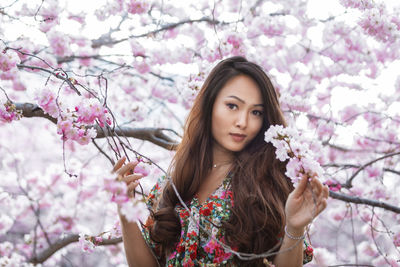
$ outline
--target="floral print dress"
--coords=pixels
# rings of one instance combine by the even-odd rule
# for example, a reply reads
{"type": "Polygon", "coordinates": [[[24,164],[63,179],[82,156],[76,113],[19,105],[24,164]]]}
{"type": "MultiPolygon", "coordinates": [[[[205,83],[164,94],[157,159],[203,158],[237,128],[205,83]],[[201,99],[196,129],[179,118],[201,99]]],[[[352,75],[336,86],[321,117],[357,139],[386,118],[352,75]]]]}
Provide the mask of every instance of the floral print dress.
{"type": "MultiPolygon", "coordinates": [[[[224,230],[221,223],[230,217],[230,209],[233,204],[233,195],[230,189],[230,177],[228,176],[216,190],[200,205],[197,195],[189,202],[185,203],[189,209],[194,220],[189,216],[189,212],[179,203],[175,208],[175,210],[179,216],[181,225],[181,237],[177,243],[175,251],[166,257],[166,266],[170,267],[175,266],[236,266],[233,260],[234,256],[231,252],[225,251],[221,243],[225,244],[224,235],[224,230]],[[212,237],[208,235],[211,233],[212,237]]],[[[164,175],[157,182],[147,197],[147,204],[149,209],[154,209],[158,200],[161,195],[163,186],[167,183],[164,175]]],[[[148,227],[150,218],[142,230],[143,235],[146,242],[153,251],[158,259],[161,258],[158,245],[150,239],[148,227]]],[[[304,263],[312,261],[312,248],[305,241],[304,258],[304,263]]]]}

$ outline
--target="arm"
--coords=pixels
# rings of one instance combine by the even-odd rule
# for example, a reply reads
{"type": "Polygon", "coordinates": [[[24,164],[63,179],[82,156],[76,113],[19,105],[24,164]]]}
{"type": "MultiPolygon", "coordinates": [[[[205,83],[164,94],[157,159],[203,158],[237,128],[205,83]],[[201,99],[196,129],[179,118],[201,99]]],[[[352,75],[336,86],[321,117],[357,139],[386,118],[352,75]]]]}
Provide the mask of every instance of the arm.
{"type": "Polygon", "coordinates": [[[151,250],[147,245],[138,226],[137,222],[131,222],[127,221],[125,217],[119,212],[120,217],[123,239],[124,246],[127,260],[129,266],[150,266],[158,266],[158,263],[151,250]]]}
{"type": "MultiPolygon", "coordinates": [[[[273,262],[276,267],[280,267],[291,266],[289,267],[303,266],[303,238],[299,239],[290,239],[285,233],[279,252],[276,256],[273,262]]],[[[304,229],[291,230],[290,231],[288,227],[287,231],[293,236],[297,237],[301,237],[304,233],[304,229]]]]}
{"type": "Polygon", "coordinates": [[[326,208],[329,191],[328,186],[323,186],[319,180],[314,178],[308,183],[308,178],[305,174],[297,186],[289,195],[285,206],[286,222],[286,226],[285,233],[282,244],[279,251],[283,253],[277,254],[273,262],[278,267],[288,267],[303,266],[303,241],[305,228],[314,218],[326,208]]]}
{"type": "MultiPolygon", "coordinates": [[[[122,231],[122,236],[127,260],[129,267],[140,266],[158,266],[157,261],[151,250],[148,246],[143,237],[140,229],[137,222],[130,222],[122,215],[120,211],[120,207],[118,207],[118,213],[120,218],[122,231]]],[[[139,179],[143,177],[138,174],[132,173],[137,164],[131,162],[123,166],[125,160],[125,156],[116,163],[113,169],[113,173],[115,173],[118,175],[118,179],[127,183],[128,193],[133,191],[139,183],[139,179]]]]}

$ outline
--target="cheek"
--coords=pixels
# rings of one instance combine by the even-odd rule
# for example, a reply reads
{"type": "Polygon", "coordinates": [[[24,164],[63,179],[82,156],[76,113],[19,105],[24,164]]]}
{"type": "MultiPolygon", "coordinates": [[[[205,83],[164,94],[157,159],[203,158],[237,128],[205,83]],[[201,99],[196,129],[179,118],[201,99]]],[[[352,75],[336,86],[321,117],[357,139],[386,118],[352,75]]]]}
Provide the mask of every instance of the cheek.
{"type": "Polygon", "coordinates": [[[223,106],[218,106],[214,108],[212,118],[212,123],[217,127],[227,121],[227,116],[228,114],[226,110],[223,106]]]}
{"type": "Polygon", "coordinates": [[[217,134],[220,132],[221,126],[225,121],[224,118],[223,110],[219,107],[214,107],[213,112],[211,118],[212,131],[213,135],[217,134]]]}

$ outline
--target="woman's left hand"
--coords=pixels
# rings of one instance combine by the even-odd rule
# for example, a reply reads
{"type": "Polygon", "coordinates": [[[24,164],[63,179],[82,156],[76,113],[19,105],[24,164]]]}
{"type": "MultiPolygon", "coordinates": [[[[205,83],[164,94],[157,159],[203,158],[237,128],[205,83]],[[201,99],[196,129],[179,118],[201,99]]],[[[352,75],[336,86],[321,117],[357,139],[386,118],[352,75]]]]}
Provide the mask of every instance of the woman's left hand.
{"type": "Polygon", "coordinates": [[[291,231],[297,231],[295,230],[303,231],[306,226],[319,214],[326,208],[327,204],[327,199],[329,195],[329,190],[327,186],[322,184],[317,178],[312,178],[310,182],[308,182],[308,176],[304,175],[302,179],[299,182],[297,186],[289,195],[286,204],[285,208],[286,218],[286,224],[289,229],[294,229],[291,231]]]}

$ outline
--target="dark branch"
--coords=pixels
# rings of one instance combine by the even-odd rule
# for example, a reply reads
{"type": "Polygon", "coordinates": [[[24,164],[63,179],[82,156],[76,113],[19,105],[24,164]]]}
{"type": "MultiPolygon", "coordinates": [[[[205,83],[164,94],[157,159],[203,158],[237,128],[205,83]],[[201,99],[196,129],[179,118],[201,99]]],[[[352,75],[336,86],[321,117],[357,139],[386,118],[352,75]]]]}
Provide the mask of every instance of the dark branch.
{"type": "MultiPolygon", "coordinates": [[[[122,127],[118,127],[120,128],[115,128],[113,133],[119,136],[131,137],[142,140],[146,140],[151,142],[166,149],[171,150],[175,150],[178,144],[178,143],[163,133],[163,131],[169,129],[151,128],[138,128],[122,127]]],[[[97,138],[102,138],[106,137],[101,129],[97,126],[95,126],[97,133],[97,138]]]]}
{"type": "Polygon", "coordinates": [[[400,153],[399,151],[397,152],[390,153],[378,158],[371,161],[361,166],[347,181],[343,186],[346,188],[351,188],[352,186],[352,182],[357,175],[364,169],[368,166],[369,166],[378,161],[385,159],[389,157],[392,157],[396,155],[400,155],[400,153]]]}
{"type": "Polygon", "coordinates": [[[116,40],[111,39],[111,37],[107,34],[102,36],[98,39],[92,41],[92,48],[98,48],[105,45],[109,46],[110,45],[114,45],[132,38],[136,38],[152,36],[162,31],[164,31],[172,29],[182,25],[187,24],[199,22],[206,22],[213,25],[218,24],[224,24],[224,23],[217,20],[211,19],[213,18],[203,17],[205,18],[191,20],[191,19],[184,20],[176,23],[173,23],[165,25],[160,28],[143,34],[137,35],[132,35],[128,37],[122,39],[116,40]]]}
{"type": "MultiPolygon", "coordinates": [[[[43,263],[55,253],[59,250],[63,248],[72,243],[80,241],[79,240],[79,235],[77,234],[71,234],[54,242],[51,246],[44,250],[35,257],[30,258],[29,261],[30,262],[34,264],[43,263]]],[[[119,238],[105,239],[97,244],[98,245],[106,246],[107,245],[114,245],[119,243],[123,240],[120,236],[119,238]]]]}
{"type": "Polygon", "coordinates": [[[17,67],[23,69],[38,70],[46,72],[61,80],[62,80],[68,84],[70,88],[76,92],[80,97],[82,95],[68,77],[64,77],[61,75],[63,74],[66,76],[66,73],[61,70],[60,69],[60,73],[58,73],[54,70],[55,71],[50,70],[40,67],[25,65],[21,64],[17,64],[17,67]]]}
{"type": "Polygon", "coordinates": [[[22,112],[23,117],[29,117],[27,118],[34,117],[40,117],[45,118],[56,124],[57,123],[57,119],[52,117],[48,114],[43,111],[38,105],[29,103],[14,103],[16,107],[17,110],[21,110],[22,112]]]}
{"type": "Polygon", "coordinates": [[[390,204],[384,202],[368,199],[358,197],[354,196],[351,196],[330,191],[329,193],[330,197],[336,199],[351,203],[368,205],[370,206],[377,207],[400,214],[400,207],[394,206],[390,204]]]}
{"type": "MultiPolygon", "coordinates": [[[[119,127],[120,128],[115,128],[113,134],[121,136],[136,138],[137,139],[149,141],[157,145],[169,150],[175,150],[179,142],[177,142],[165,134],[164,131],[170,131],[174,133],[174,131],[169,129],[159,128],[141,128],[119,127]]],[[[14,103],[17,109],[22,111],[23,117],[42,117],[47,119],[56,124],[58,119],[52,117],[48,114],[43,111],[38,105],[29,103],[14,103]]],[[[96,138],[105,138],[104,132],[99,126],[93,125],[97,132],[96,138]]]]}
{"type": "MultiPolygon", "coordinates": [[[[325,164],[321,166],[324,167],[332,167],[345,169],[352,168],[357,168],[357,169],[361,167],[360,165],[352,164],[344,164],[332,163],[328,163],[330,164],[325,164]]],[[[383,171],[386,172],[390,172],[395,174],[400,175],[400,171],[389,168],[383,168],[383,171]]]]}

